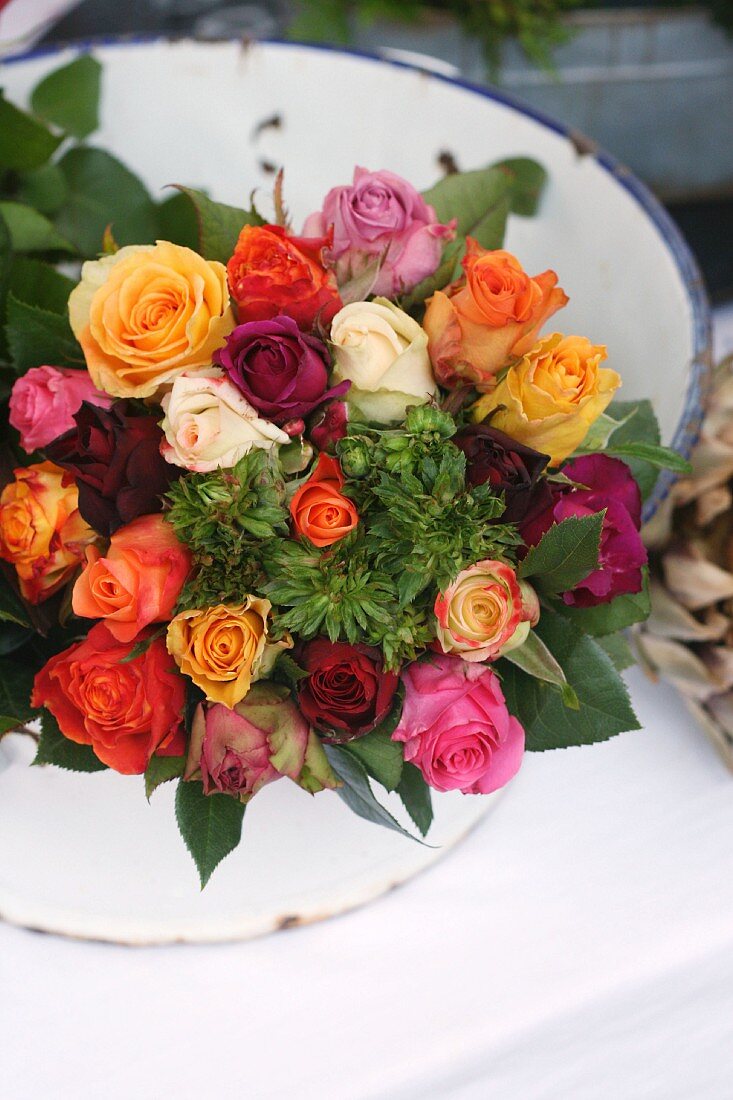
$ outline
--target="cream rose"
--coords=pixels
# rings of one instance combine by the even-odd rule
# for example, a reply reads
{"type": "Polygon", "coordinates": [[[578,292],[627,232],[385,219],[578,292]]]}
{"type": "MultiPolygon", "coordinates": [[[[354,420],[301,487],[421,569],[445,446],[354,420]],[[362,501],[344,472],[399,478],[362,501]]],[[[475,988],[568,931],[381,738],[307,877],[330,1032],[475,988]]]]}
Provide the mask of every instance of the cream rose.
{"type": "Polygon", "coordinates": [[[161,425],[166,438],[161,444],[161,451],[165,459],[173,464],[195,472],[207,472],[215,469],[232,467],[246,454],[254,448],[270,449],[279,444],[287,444],[290,438],[274,424],[261,418],[235,385],[217,367],[203,371],[185,372],[176,378],[170,392],[163,397],[162,404],[165,415],[161,425]]]}
{"type": "Polygon", "coordinates": [[[437,596],[434,609],[437,621],[436,630],[438,641],[444,653],[452,653],[470,662],[494,660],[504,653],[521,645],[526,639],[530,629],[539,620],[539,602],[533,589],[525,582],[519,583],[512,567],[504,562],[496,560],[484,560],[462,571],[451,585],[437,596]]]}
{"type": "Polygon", "coordinates": [[[331,333],[335,365],[332,378],[338,382],[348,380],[352,383],[345,399],[357,417],[384,423],[399,422],[405,418],[407,406],[424,405],[435,395],[437,388],[427,349],[428,340],[425,332],[411,317],[384,298],[377,298],[371,302],[352,303],[342,308],[333,319],[331,333]]]}

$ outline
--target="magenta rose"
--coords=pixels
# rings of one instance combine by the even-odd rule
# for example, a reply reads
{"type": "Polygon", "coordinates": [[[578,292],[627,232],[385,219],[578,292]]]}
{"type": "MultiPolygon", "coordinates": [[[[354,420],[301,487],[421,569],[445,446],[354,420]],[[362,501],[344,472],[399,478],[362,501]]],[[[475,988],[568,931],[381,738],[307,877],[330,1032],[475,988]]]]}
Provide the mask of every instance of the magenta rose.
{"type": "Polygon", "coordinates": [[[588,607],[603,604],[622,594],[632,594],[641,591],[643,580],[642,570],[648,559],[639,531],[641,523],[641,497],[639,488],[628,466],[620,460],[603,454],[582,456],[563,467],[562,472],[566,477],[584,487],[559,486],[554,488],[554,503],[522,531],[526,544],[535,546],[549,526],[572,516],[582,517],[606,510],[601,535],[598,567],[571,590],[562,594],[563,601],[569,606],[588,607]]]}
{"type": "Polygon", "coordinates": [[[454,225],[445,226],[439,223],[435,211],[406,180],[386,170],[373,172],[357,167],[354,171],[353,184],[334,188],[326,196],[322,210],[309,216],[304,227],[304,235],[323,235],[333,226],[333,245],[326,257],[335,267],[337,280],[340,286],[359,274],[379,256],[384,259],[371,293],[390,297],[410,289],[437,269],[445,242],[454,236],[454,225]]]}
{"type": "Polygon", "coordinates": [[[484,665],[468,663],[451,655],[436,655],[409,666],[402,674],[406,694],[401,720],[392,736],[393,740],[403,742],[405,759],[418,767],[427,783],[439,791],[459,790],[466,794],[489,793],[505,785],[517,773],[522,761],[525,739],[524,731],[519,721],[508,712],[498,676],[484,665]]]}
{"type": "Polygon", "coordinates": [[[10,413],[9,418],[10,424],[19,432],[21,445],[26,452],[30,453],[45,446],[67,431],[74,427],[74,415],[84,401],[108,408],[113,399],[95,388],[88,371],[43,365],[31,369],[14,383],[9,402],[10,413]]]}
{"type": "Polygon", "coordinates": [[[214,353],[214,362],[222,368],[252,406],[266,418],[280,425],[304,417],[325,401],[343,395],[349,388],[349,381],[327,390],[330,358],[323,342],[300,331],[296,322],[288,316],[279,316],[272,319],[247,322],[236,327],[227,338],[225,345],[214,353]]]}

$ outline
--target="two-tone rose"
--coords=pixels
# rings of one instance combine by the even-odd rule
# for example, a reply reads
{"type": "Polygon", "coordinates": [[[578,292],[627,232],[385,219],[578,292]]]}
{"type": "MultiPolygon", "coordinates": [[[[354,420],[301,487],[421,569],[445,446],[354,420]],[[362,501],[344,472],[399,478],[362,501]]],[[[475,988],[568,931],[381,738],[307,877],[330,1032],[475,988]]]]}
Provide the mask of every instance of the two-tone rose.
{"type": "Polygon", "coordinates": [[[526,582],[519,582],[513,568],[506,562],[487,559],[461,571],[454,582],[438,594],[434,606],[437,640],[443,652],[456,654],[468,662],[491,661],[524,643],[531,627],[539,620],[539,601],[532,587],[526,582]]]}

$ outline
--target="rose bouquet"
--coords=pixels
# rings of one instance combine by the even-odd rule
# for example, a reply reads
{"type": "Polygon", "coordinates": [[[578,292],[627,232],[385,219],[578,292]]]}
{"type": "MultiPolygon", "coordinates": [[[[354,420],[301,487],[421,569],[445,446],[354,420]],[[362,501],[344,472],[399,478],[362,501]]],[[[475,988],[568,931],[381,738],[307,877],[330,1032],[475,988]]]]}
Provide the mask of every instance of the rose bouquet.
{"type": "Polygon", "coordinates": [[[272,217],[223,205],[185,187],[165,214],[166,240],[154,229],[135,241],[123,216],[91,241],[84,227],[64,251],[86,259],[75,282],[52,266],[60,247],[50,220],[40,259],[24,256],[23,202],[0,202],[10,274],[4,308],[8,388],[0,517],[3,733],[41,716],[36,763],[144,776],[147,796],[165,781],[177,780],[176,818],[204,882],[240,838],[244,809],[263,787],[285,778],[311,794],[333,789],[357,815],[409,834],[378,799],[378,788],[397,793],[418,833],[426,835],[432,821],[431,791],[484,795],[506,784],[519,770],[524,752],[591,743],[637,726],[619,671],[631,660],[621,630],[647,616],[646,554],[639,534],[643,501],[660,467],[685,468],[678,456],[661,447],[650,404],[615,401],[621,379],[600,343],[546,328],[568,300],[553,270],[531,275],[502,245],[507,216],[534,214],[545,174],[535,162],[519,159],[443,179],[424,194],[393,173],[356,168],[352,182],[335,186],[297,234],[283,205],[281,175],[275,183],[272,217]]]}

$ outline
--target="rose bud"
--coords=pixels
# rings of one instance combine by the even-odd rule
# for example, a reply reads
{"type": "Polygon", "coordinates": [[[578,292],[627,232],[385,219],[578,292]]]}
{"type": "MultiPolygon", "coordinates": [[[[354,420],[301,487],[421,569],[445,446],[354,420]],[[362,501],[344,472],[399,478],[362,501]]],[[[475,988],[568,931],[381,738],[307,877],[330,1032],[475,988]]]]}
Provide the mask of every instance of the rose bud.
{"type": "Polygon", "coordinates": [[[543,476],[550,457],[518,442],[489,425],[479,424],[462,428],[452,440],[466,454],[466,480],[469,485],[475,486],[489,482],[496,491],[504,495],[505,509],[501,516],[486,522],[513,523],[528,522],[552,503],[551,489],[543,476]]]}
{"type": "Polygon", "coordinates": [[[223,793],[231,795],[246,803],[265,785],[286,776],[311,793],[338,786],[338,780],[332,771],[317,737],[292,700],[287,689],[279,685],[264,682],[254,686],[246,698],[232,710],[220,704],[205,708],[200,704],[195,713],[185,775],[186,780],[201,779],[206,794],[223,793]]]}
{"type": "Polygon", "coordinates": [[[389,713],[399,681],[397,673],[384,671],[381,651],[377,648],[359,644],[333,643],[324,639],[317,639],[304,644],[299,654],[299,664],[310,674],[298,682],[298,702],[303,715],[331,742],[345,742],[363,735],[376,726],[389,713]]]}
{"type": "Polygon", "coordinates": [[[289,420],[282,424],[282,429],[288,437],[292,439],[303,435],[305,428],[305,421],[301,418],[298,418],[289,420]]]}
{"type": "Polygon", "coordinates": [[[345,394],[350,385],[346,381],[328,390],[329,355],[325,345],[315,337],[302,333],[290,316],[277,316],[270,320],[253,321],[239,326],[229,335],[224,346],[215,353],[214,360],[222,368],[252,406],[268,419],[280,425],[303,418],[326,400],[345,394]]]}
{"type": "Polygon", "coordinates": [[[529,634],[531,619],[537,621],[539,605],[531,586],[526,585],[526,599],[512,567],[498,560],[484,560],[460,572],[455,581],[437,596],[434,606],[437,621],[436,632],[439,645],[444,653],[453,653],[470,662],[492,661],[523,643],[529,634]]]}
{"type": "Polygon", "coordinates": [[[340,442],[337,448],[340,465],[347,478],[358,479],[366,476],[373,467],[372,451],[369,442],[363,438],[353,437],[347,437],[340,442]]]}
{"type": "Polygon", "coordinates": [[[79,489],[79,509],[83,517],[97,532],[109,536],[120,526],[141,515],[162,512],[162,497],[178,473],[160,454],[161,430],[153,417],[139,413],[131,401],[115,401],[109,410],[84,403],[74,417],[75,427],[46,448],[47,456],[74,475],[79,489]]]}
{"type": "Polygon", "coordinates": [[[445,439],[450,438],[455,432],[455,422],[449,414],[431,404],[410,408],[406,416],[405,427],[406,431],[412,434],[435,433],[445,439]]]}
{"type": "Polygon", "coordinates": [[[348,420],[348,407],[344,402],[335,401],[321,408],[315,415],[308,433],[311,441],[319,450],[334,453],[336,443],[346,437],[348,420]]]}
{"type": "Polygon", "coordinates": [[[74,427],[74,415],[84,401],[107,407],[112,403],[112,398],[96,389],[88,371],[50,366],[40,366],[29,370],[13,384],[9,404],[9,422],[19,432],[23,449],[30,454],[36,449],[45,447],[59,436],[74,427]]]}
{"type": "Polygon", "coordinates": [[[439,224],[434,208],[428,204],[409,182],[389,171],[370,171],[357,167],[354,171],[353,184],[334,188],[326,195],[322,210],[309,216],[304,227],[304,234],[322,234],[333,226],[333,243],[327,256],[335,265],[340,286],[357,275],[379,258],[381,263],[370,293],[391,297],[410,289],[437,269],[445,243],[453,238],[455,222],[448,226],[439,224]]]}
{"type": "Polygon", "coordinates": [[[483,664],[471,664],[449,655],[432,655],[424,661],[411,664],[402,674],[405,698],[401,719],[391,738],[404,744],[404,758],[419,768],[426,782],[439,791],[459,790],[466,794],[489,793],[505,785],[518,771],[523,758],[525,735],[520,722],[508,712],[498,676],[483,664]]]}
{"type": "Polygon", "coordinates": [[[552,524],[574,516],[585,516],[605,510],[601,537],[598,567],[569,591],[562,594],[563,601],[570,606],[587,607],[605,603],[622,594],[634,594],[641,591],[643,580],[642,569],[648,559],[639,531],[641,523],[641,497],[639,488],[628,466],[620,460],[603,454],[595,454],[578,458],[564,467],[561,473],[585,488],[560,485],[554,489],[554,503],[522,533],[528,545],[536,545],[552,524]]]}

